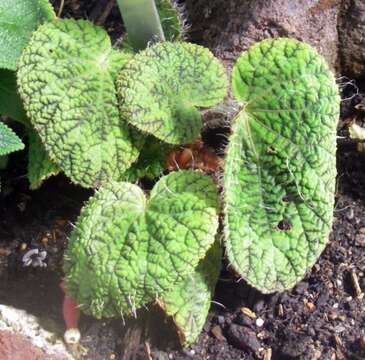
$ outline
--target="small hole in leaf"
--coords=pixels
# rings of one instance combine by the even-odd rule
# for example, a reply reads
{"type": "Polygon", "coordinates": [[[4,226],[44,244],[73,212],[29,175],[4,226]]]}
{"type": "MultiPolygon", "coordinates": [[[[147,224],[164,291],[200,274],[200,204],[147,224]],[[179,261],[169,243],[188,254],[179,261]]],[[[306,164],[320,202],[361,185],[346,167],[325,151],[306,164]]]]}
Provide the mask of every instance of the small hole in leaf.
{"type": "Polygon", "coordinates": [[[292,227],[292,226],[288,221],[284,219],[285,220],[281,220],[278,224],[278,226],[277,226],[279,230],[283,231],[287,231],[291,229],[292,227]]]}

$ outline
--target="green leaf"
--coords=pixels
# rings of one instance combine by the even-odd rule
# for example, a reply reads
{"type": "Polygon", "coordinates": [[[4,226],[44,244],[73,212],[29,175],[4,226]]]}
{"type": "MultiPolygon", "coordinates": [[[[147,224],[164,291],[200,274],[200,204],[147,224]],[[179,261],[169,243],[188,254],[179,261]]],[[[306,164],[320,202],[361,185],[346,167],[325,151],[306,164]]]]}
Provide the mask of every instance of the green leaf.
{"type": "Polygon", "coordinates": [[[206,256],[192,274],[174,286],[172,290],[167,293],[162,298],[159,303],[168,315],[172,316],[177,328],[181,343],[185,346],[192,344],[200,334],[205,323],[210,307],[215,288],[221,268],[222,251],[218,243],[215,243],[206,256]]]}
{"type": "Polygon", "coordinates": [[[336,172],[336,125],[339,115],[339,95],[335,80],[323,58],[310,46],[293,39],[271,39],[260,42],[241,55],[234,68],[232,77],[233,93],[242,106],[242,110],[234,120],[224,168],[225,208],[225,239],[228,257],[233,268],[249,283],[265,294],[290,288],[305,275],[306,271],[312,266],[326,245],[332,225],[336,172]]]}
{"type": "Polygon", "coordinates": [[[29,140],[28,161],[28,174],[27,174],[30,185],[30,189],[34,190],[39,188],[45,180],[54,175],[57,175],[60,171],[59,167],[52,161],[50,159],[45,150],[40,138],[34,129],[28,126],[27,131],[29,140]]]}
{"type": "Polygon", "coordinates": [[[199,134],[202,124],[201,115],[197,108],[207,108],[217,104],[223,99],[227,91],[226,79],[223,67],[209,50],[197,45],[186,43],[175,43],[164,42],[155,45],[137,54],[124,68],[117,80],[117,86],[121,115],[130,123],[140,129],[170,144],[191,143],[199,134]]]}
{"type": "Polygon", "coordinates": [[[19,121],[23,123],[26,121],[26,116],[21,99],[17,91],[16,76],[15,72],[10,70],[0,69],[0,114],[7,116],[15,120],[19,121]]]}
{"type": "Polygon", "coordinates": [[[172,146],[162,142],[158,140],[152,136],[148,136],[146,139],[145,144],[140,153],[138,160],[128,169],[124,175],[123,181],[134,182],[141,178],[146,178],[151,180],[157,178],[161,176],[165,168],[165,164],[169,153],[173,148],[172,146]]]}
{"type": "Polygon", "coordinates": [[[217,189],[211,178],[199,172],[182,171],[172,173],[160,179],[151,192],[149,201],[138,186],[128,183],[108,183],[98,191],[82,211],[70,240],[64,263],[67,290],[76,300],[83,311],[96,317],[109,317],[133,313],[141,306],[155,300],[158,296],[171,289],[173,285],[193,271],[213,243],[218,224],[218,196],[217,189]]]}
{"type": "Polygon", "coordinates": [[[130,58],[130,54],[123,53],[112,49],[109,37],[104,30],[87,21],[79,20],[61,20],[41,26],[34,34],[19,61],[18,79],[19,89],[29,118],[40,136],[49,156],[74,182],[86,187],[97,187],[105,181],[122,179],[124,173],[138,157],[143,140],[135,131],[130,129],[125,121],[120,119],[114,84],[116,74],[130,58]]]}
{"type": "Polygon", "coordinates": [[[0,0],[0,68],[3,68],[11,70],[16,70],[17,65],[17,61],[22,51],[27,44],[31,35],[38,27],[42,23],[52,20],[56,18],[54,11],[48,0],[0,0]]]}
{"type": "Polygon", "coordinates": [[[184,28],[182,12],[178,6],[175,1],[167,0],[156,0],[156,5],[160,18],[161,23],[165,37],[166,41],[179,41],[183,40],[184,34],[184,28]]]}
{"type": "Polygon", "coordinates": [[[2,122],[0,122],[0,156],[2,156],[10,153],[16,151],[24,149],[24,145],[17,135],[14,133],[12,129],[11,129],[2,122]]]}

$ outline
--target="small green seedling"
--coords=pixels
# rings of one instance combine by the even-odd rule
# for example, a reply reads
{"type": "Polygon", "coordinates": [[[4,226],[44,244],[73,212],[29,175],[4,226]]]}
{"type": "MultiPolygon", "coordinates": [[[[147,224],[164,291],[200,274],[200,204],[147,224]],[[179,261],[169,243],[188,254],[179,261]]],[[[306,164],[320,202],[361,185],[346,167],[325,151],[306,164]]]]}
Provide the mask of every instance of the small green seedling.
{"type": "MultiPolygon", "coordinates": [[[[332,223],[335,177],[336,122],[339,114],[339,97],[335,80],[324,61],[311,47],[293,39],[270,39],[256,44],[239,58],[232,73],[232,89],[240,109],[234,119],[224,167],[224,236],[227,256],[232,268],[243,278],[263,293],[280,291],[293,287],[314,263],[326,244],[332,223]]],[[[219,249],[208,252],[204,261],[196,268],[197,261],[213,242],[216,230],[211,211],[218,208],[210,201],[218,195],[207,175],[196,172],[180,171],[161,178],[152,191],[149,203],[136,185],[116,183],[100,190],[83,211],[71,239],[65,262],[66,284],[71,293],[87,312],[99,317],[133,313],[139,307],[156,300],[176,322],[183,345],[191,344],[201,331],[220,268],[219,249]],[[209,236],[209,245],[199,245],[202,236],[209,236]],[[94,274],[89,281],[88,274],[94,274]]],[[[187,55],[183,52],[199,54],[205,50],[185,44],[181,47],[162,42],[139,54],[126,64],[116,80],[121,115],[140,130],[152,133],[165,142],[176,143],[193,139],[201,127],[194,107],[214,105],[223,95],[223,73],[212,62],[202,63],[209,78],[199,79],[202,69],[196,70],[191,66],[180,68],[185,81],[178,82],[176,73],[172,74],[170,64],[187,55]],[[200,85],[187,96],[195,75],[200,85]],[[219,85],[212,94],[202,89],[212,89],[212,83],[219,85]]]]}
{"type": "Polygon", "coordinates": [[[213,179],[200,171],[178,171],[161,177],[167,155],[173,146],[195,141],[202,128],[201,109],[214,107],[227,96],[227,82],[223,66],[208,49],[181,41],[180,18],[168,0],[160,0],[156,2],[165,36],[169,41],[152,44],[146,49],[135,54],[132,38],[126,40],[119,49],[113,48],[105,31],[84,20],[53,20],[42,25],[35,31],[19,59],[17,81],[26,112],[37,134],[30,134],[31,149],[39,149],[42,142],[47,155],[44,159],[36,150],[30,152],[34,159],[42,159],[43,166],[37,170],[34,182],[60,170],[81,186],[99,189],[83,209],[71,236],[64,264],[66,288],[85,312],[98,318],[135,315],[138,308],[156,302],[175,320],[183,346],[193,343],[203,327],[221,267],[221,249],[215,238],[222,234],[230,267],[249,283],[265,294],[292,288],[314,263],[324,248],[331,228],[335,181],[336,124],[339,113],[339,96],[335,81],[324,60],[308,45],[293,39],[269,39],[256,44],[241,55],[232,71],[232,91],[239,109],[234,118],[223,170],[223,231],[218,235],[219,192],[213,179]],[[140,177],[159,178],[148,197],[140,187],[127,181],[136,182],[140,177]]]}

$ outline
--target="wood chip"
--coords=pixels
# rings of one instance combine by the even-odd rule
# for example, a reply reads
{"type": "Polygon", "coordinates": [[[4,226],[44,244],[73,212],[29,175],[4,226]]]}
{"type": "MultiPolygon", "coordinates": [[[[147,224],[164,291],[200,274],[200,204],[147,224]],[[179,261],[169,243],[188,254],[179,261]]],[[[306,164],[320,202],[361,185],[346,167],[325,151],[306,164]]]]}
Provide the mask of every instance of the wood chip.
{"type": "Polygon", "coordinates": [[[240,309],[242,313],[249,317],[253,319],[257,319],[255,318],[257,317],[255,312],[254,312],[250,309],[246,307],[243,307],[240,309]]]}
{"type": "Polygon", "coordinates": [[[265,348],[263,360],[271,360],[272,356],[272,349],[270,348],[266,349],[265,348]]]}
{"type": "Polygon", "coordinates": [[[360,340],[360,344],[361,348],[365,350],[365,334],[361,336],[360,340]]]}
{"type": "Polygon", "coordinates": [[[226,339],[222,333],[222,330],[220,326],[219,325],[215,325],[217,326],[214,326],[211,330],[212,335],[218,340],[221,341],[226,341],[226,339]]]}
{"type": "Polygon", "coordinates": [[[283,317],[284,315],[284,309],[282,304],[279,304],[278,309],[278,315],[279,317],[283,317]]]}
{"type": "Polygon", "coordinates": [[[351,274],[351,278],[353,287],[355,291],[355,293],[358,299],[362,299],[364,295],[360,286],[359,283],[357,275],[355,271],[352,271],[351,274]]]}

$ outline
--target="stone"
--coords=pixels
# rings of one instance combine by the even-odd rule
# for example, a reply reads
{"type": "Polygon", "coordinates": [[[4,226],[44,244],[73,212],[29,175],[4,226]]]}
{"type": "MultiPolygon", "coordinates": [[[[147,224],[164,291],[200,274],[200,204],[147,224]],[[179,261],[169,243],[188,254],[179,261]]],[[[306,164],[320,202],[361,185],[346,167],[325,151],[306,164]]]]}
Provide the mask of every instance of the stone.
{"type": "Polygon", "coordinates": [[[340,56],[343,70],[343,74],[351,78],[360,78],[365,79],[365,4],[364,0],[344,0],[342,8],[339,22],[340,56]]]}
{"type": "Polygon", "coordinates": [[[186,3],[189,19],[192,24],[191,36],[198,41],[211,48],[226,64],[230,68],[235,59],[245,50],[254,43],[269,37],[293,37],[311,44],[324,56],[332,69],[339,70],[338,51],[338,39],[337,22],[341,6],[341,0],[249,0],[245,1],[229,0],[187,0],[186,3]]]}
{"type": "Polygon", "coordinates": [[[30,360],[73,360],[74,358],[68,351],[60,338],[53,333],[44,329],[40,324],[39,319],[23,310],[16,309],[10,306],[0,305],[0,360],[21,360],[25,359],[30,360]]]}
{"type": "Polygon", "coordinates": [[[250,329],[244,326],[240,326],[235,324],[231,324],[226,333],[226,337],[229,343],[235,347],[242,350],[249,350],[253,352],[257,352],[261,348],[261,344],[257,338],[256,333],[250,329]]]}

